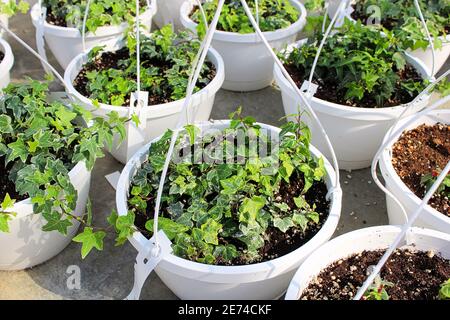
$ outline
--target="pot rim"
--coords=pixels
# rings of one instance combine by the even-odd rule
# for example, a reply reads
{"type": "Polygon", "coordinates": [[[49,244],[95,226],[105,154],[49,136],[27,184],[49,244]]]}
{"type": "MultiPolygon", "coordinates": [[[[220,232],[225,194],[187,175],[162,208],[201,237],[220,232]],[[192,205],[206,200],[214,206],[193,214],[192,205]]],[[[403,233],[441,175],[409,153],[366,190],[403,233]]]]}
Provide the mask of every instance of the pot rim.
{"type": "MultiPolygon", "coordinates": [[[[81,38],[81,33],[79,29],[72,27],[63,27],[50,24],[45,20],[43,26],[46,33],[56,36],[70,38],[81,38]]],[[[87,31],[86,34],[86,38],[91,38],[108,36],[116,34],[119,34],[124,32],[127,26],[127,22],[123,22],[118,25],[110,25],[102,26],[98,27],[94,33],[87,31]]],[[[34,27],[37,27],[42,10],[38,3],[37,3],[32,6],[30,13],[34,27]]],[[[140,15],[140,20],[146,19],[150,19],[156,12],[156,6],[152,6],[152,10],[147,9],[144,13],[140,15]]]]}
{"type": "MultiPolygon", "coordinates": [[[[336,237],[322,246],[308,257],[297,270],[289,285],[286,295],[286,300],[297,300],[301,293],[300,286],[305,283],[305,278],[309,278],[309,282],[329,265],[345,257],[341,257],[329,262],[324,268],[311,272],[309,266],[317,264],[319,260],[323,260],[323,256],[327,257],[327,254],[332,248],[341,247],[347,244],[357,243],[361,238],[370,234],[378,234],[378,237],[382,237],[383,233],[400,233],[402,226],[382,225],[384,226],[376,226],[355,230],[336,237]]],[[[437,238],[441,239],[450,243],[450,234],[428,229],[416,227],[412,227],[409,232],[410,235],[423,236],[437,238]]],[[[353,255],[362,251],[354,250],[353,255]]],[[[405,246],[405,241],[403,241],[403,246],[405,246]]],[[[325,260],[329,260],[326,257],[325,260]]]]}
{"type": "Polygon", "coordinates": [[[14,63],[14,56],[12,52],[12,50],[8,42],[6,41],[2,38],[0,38],[0,47],[2,47],[4,55],[4,57],[0,64],[0,77],[2,77],[6,75],[11,69],[14,63]]]}
{"type": "MultiPolygon", "coordinates": [[[[409,103],[391,107],[379,108],[364,108],[348,106],[327,101],[316,97],[312,97],[311,101],[314,102],[314,107],[320,111],[325,113],[348,117],[355,116],[378,117],[380,121],[394,118],[399,116],[403,109],[409,105],[409,103]]],[[[413,57],[409,54],[405,54],[407,60],[422,76],[424,80],[432,78],[430,70],[428,70],[424,63],[418,59],[413,57]]],[[[284,76],[276,63],[274,63],[274,75],[276,82],[282,90],[289,92],[293,91],[288,81],[284,76]]],[[[292,48],[301,46],[307,43],[307,39],[302,39],[288,46],[285,51],[287,55],[292,48]]],[[[416,103],[429,100],[430,95],[426,94],[416,103]]],[[[377,119],[370,118],[369,120],[376,121],[377,119]]]]}
{"type": "MultiPolygon", "coordinates": [[[[263,32],[263,33],[268,41],[274,41],[292,36],[300,31],[306,24],[307,11],[303,4],[297,0],[289,0],[293,6],[297,9],[300,14],[298,20],[287,27],[273,31],[263,32]]],[[[214,34],[213,39],[218,41],[238,43],[259,43],[261,41],[256,33],[242,34],[231,32],[216,30],[214,34]]],[[[189,16],[195,4],[192,0],[187,0],[181,5],[180,12],[180,18],[182,25],[186,28],[191,30],[196,33],[197,22],[196,24],[189,16]]]]}
{"type": "MultiPolygon", "coordinates": [[[[214,77],[207,86],[192,95],[192,98],[200,97],[204,95],[208,95],[212,92],[218,91],[222,85],[225,75],[225,68],[223,60],[219,53],[213,48],[209,48],[207,56],[216,67],[216,73],[214,77]]],[[[69,64],[64,73],[64,80],[66,84],[66,90],[68,94],[73,96],[84,104],[93,106],[92,99],[86,97],[79,93],[74,87],[71,78],[72,71],[76,69],[80,59],[84,65],[87,61],[88,53],[82,53],[76,56],[69,64]]],[[[158,117],[162,114],[179,112],[186,99],[184,98],[166,103],[154,105],[149,105],[142,108],[142,111],[146,112],[149,117],[158,117]]],[[[108,112],[112,111],[116,111],[120,113],[128,113],[130,107],[126,106],[116,106],[99,103],[99,108],[108,112]]],[[[78,74],[81,69],[76,71],[78,74]]]]}
{"type": "MultiPolygon", "coordinates": [[[[332,195],[329,214],[321,229],[308,242],[287,254],[272,260],[249,265],[231,266],[220,266],[203,264],[178,257],[172,254],[168,254],[161,262],[165,269],[170,269],[171,272],[180,273],[179,268],[183,269],[183,275],[194,279],[199,278],[206,279],[211,282],[230,283],[238,280],[245,281],[242,276],[250,278],[254,281],[258,281],[263,279],[258,278],[262,273],[266,274],[269,272],[271,276],[275,276],[285,271],[296,267],[290,266],[290,261],[297,261],[296,256],[300,255],[313,250],[329,239],[336,228],[340,217],[342,193],[335,191],[332,195]]],[[[128,209],[127,205],[129,176],[134,175],[141,163],[141,159],[147,156],[150,145],[161,138],[160,136],[142,147],[128,162],[122,172],[117,186],[116,199],[116,203],[119,216],[127,214],[128,209]]],[[[310,149],[314,156],[318,157],[322,156],[324,160],[327,174],[327,185],[328,189],[335,187],[335,173],[333,168],[324,155],[314,147],[310,145],[310,149]]],[[[143,249],[148,241],[140,232],[136,232],[128,239],[138,251],[143,249]]],[[[201,127],[207,127],[224,126],[229,124],[230,120],[217,120],[215,121],[203,122],[195,124],[201,127]]],[[[258,123],[261,127],[269,130],[273,132],[280,132],[280,129],[269,125],[258,123]]]]}
{"type": "MultiPolygon", "coordinates": [[[[422,200],[414,194],[414,192],[401,180],[392,164],[392,147],[398,140],[403,132],[417,128],[422,118],[419,118],[400,134],[396,135],[394,140],[383,150],[379,159],[380,163],[381,172],[385,180],[386,178],[391,179],[402,191],[417,207],[421,204],[422,200]]],[[[450,225],[450,218],[427,204],[423,210],[430,214],[442,224],[450,225]]],[[[434,110],[423,117],[433,116],[437,119],[441,114],[447,115],[447,119],[450,119],[450,110],[442,109],[434,110]]],[[[397,128],[401,126],[412,119],[416,115],[411,115],[399,121],[397,128]]],[[[383,140],[383,145],[389,138],[390,130],[388,131],[383,140]]]]}

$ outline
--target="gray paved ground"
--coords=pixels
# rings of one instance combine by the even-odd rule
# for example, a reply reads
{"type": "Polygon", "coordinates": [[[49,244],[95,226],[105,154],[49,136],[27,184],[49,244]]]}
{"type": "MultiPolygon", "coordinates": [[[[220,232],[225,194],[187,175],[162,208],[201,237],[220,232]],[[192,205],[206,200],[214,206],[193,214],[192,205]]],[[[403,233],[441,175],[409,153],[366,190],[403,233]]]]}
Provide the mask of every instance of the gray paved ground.
{"type": "MultiPolygon", "coordinates": [[[[46,263],[26,271],[10,272],[0,272],[0,299],[122,299],[128,294],[133,282],[133,262],[137,251],[128,243],[119,248],[114,247],[113,239],[107,238],[103,253],[93,252],[82,262],[78,244],[72,243],[59,255],[46,263]],[[66,284],[68,277],[67,268],[73,264],[81,268],[81,290],[68,290],[66,284]]],[[[368,226],[388,224],[384,196],[372,182],[369,169],[341,173],[344,196],[343,200],[342,217],[336,235],[368,226]]],[[[258,121],[276,125],[284,114],[280,94],[275,88],[268,88],[260,91],[249,93],[235,93],[221,90],[217,95],[212,115],[212,119],[223,119],[238,106],[242,105],[246,114],[255,116],[258,121]]],[[[118,163],[109,155],[99,160],[94,169],[91,187],[91,194],[96,223],[101,224],[115,206],[114,191],[104,178],[105,174],[121,169],[122,165],[118,163]]],[[[13,81],[23,81],[24,77],[42,78],[43,74],[40,63],[15,41],[9,40],[15,56],[15,63],[12,76],[13,81]]],[[[175,296],[153,273],[144,287],[141,299],[175,299],[175,296]]],[[[29,43],[34,45],[34,29],[28,16],[19,15],[10,20],[10,27],[29,43]]],[[[59,86],[55,84],[55,90],[60,90],[59,86]]],[[[50,62],[55,61],[50,56],[50,62]]]]}

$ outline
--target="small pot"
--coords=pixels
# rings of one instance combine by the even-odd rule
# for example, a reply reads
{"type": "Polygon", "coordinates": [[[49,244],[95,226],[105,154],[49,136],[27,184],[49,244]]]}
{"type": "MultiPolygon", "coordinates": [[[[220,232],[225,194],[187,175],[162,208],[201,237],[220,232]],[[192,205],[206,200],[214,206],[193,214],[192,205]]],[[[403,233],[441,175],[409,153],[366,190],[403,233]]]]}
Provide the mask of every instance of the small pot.
{"type": "MultiPolygon", "coordinates": [[[[141,113],[142,119],[146,119],[144,143],[138,143],[123,141],[120,145],[117,138],[114,141],[113,147],[111,153],[119,162],[126,163],[136,151],[140,149],[142,145],[164,133],[168,129],[173,129],[176,127],[185,99],[181,99],[169,103],[153,105],[142,108],[141,113]]],[[[190,108],[196,112],[195,122],[208,120],[214,103],[215,95],[219,90],[223,83],[224,77],[224,64],[222,58],[214,49],[210,48],[207,57],[214,65],[216,69],[216,74],[213,80],[205,87],[192,95],[190,108]]],[[[98,109],[93,106],[92,100],[80,94],[73,86],[73,81],[79,73],[84,65],[88,60],[88,53],[80,54],[74,58],[67,68],[64,75],[64,79],[66,83],[66,90],[69,95],[75,97],[76,101],[96,115],[104,117],[112,111],[117,111],[121,117],[129,117],[129,107],[116,106],[101,104],[98,109]]],[[[120,47],[115,47],[110,50],[118,49],[120,47]]]]}
{"type": "MultiPolygon", "coordinates": [[[[82,40],[82,35],[79,29],[70,27],[61,27],[50,24],[44,21],[43,28],[44,37],[51,51],[62,68],[66,69],[70,62],[74,58],[79,54],[83,53],[82,40]]],[[[129,24],[125,22],[116,26],[107,26],[99,27],[94,33],[90,32],[86,32],[86,50],[89,50],[96,46],[111,45],[115,45],[123,36],[129,24]]],[[[31,9],[31,13],[32,22],[36,29],[39,27],[39,22],[42,10],[37,3],[31,9]]],[[[157,10],[153,5],[152,10],[145,11],[140,17],[142,25],[149,27],[151,19],[157,10]]]]}
{"type": "MultiPolygon", "coordinates": [[[[405,105],[383,108],[363,108],[353,107],[337,104],[314,97],[311,100],[311,105],[329,136],[338,160],[340,169],[353,170],[369,167],[373,158],[381,143],[385,134],[404,109],[405,105]]],[[[299,113],[300,100],[278,66],[274,63],[274,71],[275,81],[281,90],[283,104],[286,116],[299,113]]],[[[326,144],[317,126],[306,112],[303,120],[310,128],[312,132],[312,143],[330,159],[330,154],[326,144]]],[[[430,74],[420,60],[407,56],[407,61],[413,65],[424,78],[429,78],[430,74]]],[[[413,107],[409,107],[407,114],[412,114],[427,105],[430,96],[426,96],[413,107]]],[[[305,38],[294,45],[299,47],[307,43],[305,38]]]]}
{"type": "MultiPolygon", "coordinates": [[[[366,250],[370,251],[374,250],[387,249],[401,231],[400,226],[377,226],[368,228],[361,229],[347,233],[336,238],[327,243],[310,255],[297,271],[290,284],[285,297],[286,300],[298,300],[311,281],[330,265],[337,261],[362,252],[366,250]]],[[[431,250],[442,255],[446,259],[450,259],[450,235],[431,230],[418,228],[411,228],[406,238],[399,246],[403,248],[409,248],[413,250],[427,251],[431,250]]]]}
{"type": "MultiPolygon", "coordinates": [[[[285,291],[296,269],[305,258],[330,239],[336,229],[340,216],[342,195],[338,193],[332,193],[329,215],[319,232],[307,243],[290,253],[270,261],[242,266],[221,266],[209,265],[191,261],[169,254],[159,263],[155,270],[163,282],[181,299],[227,299],[231,300],[252,299],[274,299],[280,297],[285,291]]],[[[127,202],[130,182],[143,162],[147,160],[150,145],[158,140],[158,138],[141,148],[126,165],[122,172],[118,183],[116,195],[116,202],[119,215],[126,215],[128,211],[127,202]]],[[[148,241],[140,232],[136,232],[128,239],[138,251],[143,250],[148,241]]],[[[231,121],[215,121],[197,124],[201,130],[210,128],[222,130],[229,127],[231,121]]],[[[326,184],[329,190],[335,187],[335,171],[325,158],[326,184]]],[[[274,133],[279,133],[281,129],[268,125],[260,124],[263,129],[269,130],[274,133]]],[[[322,157],[321,153],[310,145],[310,150],[315,157],[322,157]]]]}
{"type": "MultiPolygon", "coordinates": [[[[270,85],[273,80],[272,66],[274,62],[267,49],[256,33],[248,34],[242,34],[230,32],[216,31],[213,37],[212,46],[220,53],[224,60],[225,64],[225,81],[222,88],[227,90],[238,91],[252,91],[262,89],[270,85]]],[[[263,32],[266,38],[272,47],[276,50],[280,50],[286,45],[295,41],[297,33],[301,31],[306,23],[306,10],[302,4],[296,0],[290,0],[291,4],[299,11],[299,19],[289,27],[270,32],[263,32]]],[[[181,21],[184,27],[196,32],[197,25],[189,16],[197,2],[191,0],[187,0],[181,7],[180,11],[181,21]]]]}
{"type": "MultiPolygon", "coordinates": [[[[380,160],[380,166],[381,172],[386,184],[387,189],[400,201],[408,214],[412,214],[419,207],[422,200],[417,197],[404,183],[398,175],[392,164],[392,147],[401,135],[397,135],[393,142],[383,150],[380,160]]],[[[428,205],[423,210],[415,223],[416,226],[424,227],[433,229],[450,234],[450,217],[449,217],[428,205]]],[[[450,123],[450,110],[435,110],[426,115],[419,118],[405,130],[411,130],[422,124],[433,125],[437,123],[450,123]]],[[[402,224],[406,223],[406,218],[397,203],[387,196],[387,209],[390,224],[402,224]]],[[[410,120],[415,116],[411,116],[400,121],[396,128],[398,128],[410,120]]],[[[388,139],[387,134],[384,141],[388,139]]]]}
{"type": "MultiPolygon", "coordinates": [[[[66,236],[56,231],[44,232],[41,228],[46,224],[46,220],[40,215],[35,214],[33,210],[33,205],[30,198],[16,203],[9,211],[18,214],[9,221],[10,232],[6,233],[0,232],[0,245],[1,249],[0,260],[0,270],[20,270],[33,267],[49,260],[61,252],[71,241],[76,234],[80,222],[72,221],[73,225],[69,227],[66,236]]],[[[84,162],[79,162],[69,173],[70,180],[77,192],[78,196],[76,208],[72,214],[79,217],[85,213],[85,209],[89,192],[91,173],[87,169],[84,162]]]]}
{"type": "Polygon", "coordinates": [[[183,29],[183,25],[181,24],[180,17],[180,12],[179,8],[180,8],[185,0],[156,0],[157,6],[157,11],[154,17],[154,21],[156,25],[161,29],[164,25],[171,24],[173,25],[175,30],[179,30],[183,29]]]}
{"type": "Polygon", "coordinates": [[[10,71],[14,63],[14,58],[10,45],[2,38],[0,38],[0,51],[4,53],[4,57],[0,64],[0,88],[4,88],[5,87],[9,84],[10,80],[10,71]]]}

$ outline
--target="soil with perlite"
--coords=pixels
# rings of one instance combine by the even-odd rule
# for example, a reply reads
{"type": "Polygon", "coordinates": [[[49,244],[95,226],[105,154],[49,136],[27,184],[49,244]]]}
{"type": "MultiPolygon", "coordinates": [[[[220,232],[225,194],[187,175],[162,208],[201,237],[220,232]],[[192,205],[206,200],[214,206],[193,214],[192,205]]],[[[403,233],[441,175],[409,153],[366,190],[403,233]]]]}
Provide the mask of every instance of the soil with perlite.
{"type": "MultiPolygon", "coordinates": [[[[326,220],[329,214],[330,204],[326,197],[328,190],[324,182],[315,182],[305,195],[305,199],[311,206],[316,205],[316,211],[319,215],[319,223],[315,224],[309,222],[308,227],[305,232],[297,228],[291,228],[285,233],[274,227],[269,227],[267,230],[268,239],[265,241],[265,245],[260,249],[260,254],[263,258],[260,262],[269,261],[287,254],[299,248],[315,236],[319,232],[326,220]]],[[[294,198],[300,195],[304,187],[304,182],[303,177],[292,177],[290,184],[282,183],[279,191],[275,198],[279,201],[286,202],[291,208],[295,208],[294,198]]],[[[153,217],[153,210],[155,206],[155,197],[152,197],[147,204],[147,213],[145,216],[141,214],[136,215],[135,224],[148,239],[152,235],[145,229],[145,222],[153,217]]],[[[222,238],[218,239],[220,244],[231,244],[235,245],[239,252],[245,249],[242,243],[234,239],[222,238]]],[[[238,257],[227,265],[242,265],[248,263],[238,257]]],[[[162,207],[162,216],[169,218],[169,213],[162,207]]],[[[225,266],[225,262],[219,260],[215,263],[225,266]]]]}
{"type": "MultiPolygon", "coordinates": [[[[99,71],[111,69],[123,69],[123,66],[119,66],[119,62],[130,58],[128,48],[125,47],[116,51],[106,52],[102,53],[98,58],[91,63],[85,64],[73,82],[75,88],[82,96],[89,97],[91,93],[89,89],[89,81],[86,74],[91,71],[99,71]]],[[[159,69],[161,74],[163,74],[173,66],[169,63],[151,59],[146,59],[144,54],[141,58],[142,64],[144,68],[156,67],[159,69]]],[[[170,96],[171,92],[166,92],[162,94],[149,94],[148,105],[155,105],[168,103],[174,101],[170,96]]],[[[207,77],[209,83],[213,80],[216,74],[215,66],[211,62],[207,61],[205,63],[209,68],[210,71],[207,77]]],[[[197,86],[200,89],[204,88],[207,84],[198,81],[197,86]]],[[[130,98],[129,94],[125,99],[124,106],[129,106],[130,98]]],[[[130,81],[135,81],[135,79],[130,79],[130,81]]]]}
{"type": "MultiPolygon", "coordinates": [[[[421,184],[421,178],[425,175],[437,170],[442,170],[450,160],[450,126],[443,124],[437,124],[432,126],[422,125],[415,129],[404,132],[393,146],[392,151],[392,163],[397,173],[404,183],[422,200],[426,192],[426,187],[421,184]]],[[[435,193],[429,202],[429,205],[450,218],[450,199],[443,194],[435,193]]]]}
{"type": "MultiPolygon", "coordinates": [[[[433,252],[414,251],[407,249],[398,249],[391,256],[383,268],[380,275],[382,280],[392,284],[384,286],[391,300],[437,300],[441,285],[450,278],[450,261],[433,252]]],[[[384,253],[384,249],[375,251],[366,251],[335,262],[320,272],[304,291],[300,299],[305,300],[350,300],[355,296],[358,289],[368,277],[369,267],[376,265],[384,253]]]]}

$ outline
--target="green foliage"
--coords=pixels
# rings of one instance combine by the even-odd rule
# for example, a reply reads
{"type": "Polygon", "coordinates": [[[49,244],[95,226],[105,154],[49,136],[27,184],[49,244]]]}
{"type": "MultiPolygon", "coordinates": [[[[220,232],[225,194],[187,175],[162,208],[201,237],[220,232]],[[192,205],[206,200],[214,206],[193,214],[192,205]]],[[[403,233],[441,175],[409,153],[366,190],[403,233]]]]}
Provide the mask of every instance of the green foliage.
{"type": "MultiPolygon", "coordinates": [[[[404,71],[407,63],[398,41],[392,33],[386,30],[386,36],[382,35],[375,29],[364,26],[359,22],[355,24],[346,19],[345,24],[333,35],[327,39],[319,58],[313,79],[321,87],[326,88],[337,85],[337,87],[332,89],[337,91],[337,96],[343,96],[344,100],[339,103],[355,106],[364,99],[376,107],[384,107],[390,100],[407,96],[413,99],[425,87],[426,81],[413,79],[403,80],[398,75],[404,71]]],[[[297,68],[299,73],[307,77],[310,73],[322,35],[310,40],[307,44],[293,50],[287,57],[283,57],[285,64],[292,65],[297,68]]]]}
{"type": "MultiPolygon", "coordinates": [[[[438,169],[439,170],[433,170],[431,173],[423,175],[420,182],[422,186],[424,186],[426,189],[428,191],[436,181],[438,176],[441,174],[442,170],[438,169]]],[[[438,188],[436,192],[444,197],[450,197],[450,172],[449,172],[441,184],[438,188]]]]}
{"type": "Polygon", "coordinates": [[[304,3],[305,7],[308,11],[309,12],[319,12],[323,10],[325,6],[325,0],[306,0],[304,3]]]}
{"type": "MultiPolygon", "coordinates": [[[[141,36],[140,50],[141,54],[141,90],[149,92],[150,98],[157,97],[158,101],[154,102],[150,99],[149,103],[154,104],[178,100],[185,97],[191,66],[199,49],[201,43],[197,40],[189,38],[187,33],[174,34],[171,25],[167,25],[161,29],[154,32],[148,37],[141,36]]],[[[112,55],[99,48],[93,49],[89,55],[89,60],[85,66],[89,70],[86,75],[88,82],[87,86],[88,98],[97,100],[102,103],[118,106],[128,106],[131,93],[137,90],[136,77],[136,39],[134,34],[129,33],[127,47],[115,53],[121,57],[117,66],[104,68],[103,64],[99,67],[98,62],[102,55],[112,55]]],[[[212,66],[208,61],[204,65],[195,89],[195,93],[208,84],[212,73],[212,66]]]]}
{"type": "Polygon", "coordinates": [[[439,299],[442,300],[450,300],[450,279],[449,279],[441,285],[439,292],[439,299]]]}
{"type": "MultiPolygon", "coordinates": [[[[124,22],[134,23],[135,11],[135,1],[109,0],[97,0],[91,2],[88,17],[86,21],[86,27],[87,31],[95,32],[99,26],[119,25],[124,22]]],[[[85,11],[87,3],[87,0],[43,0],[42,5],[47,8],[47,16],[51,15],[60,23],[64,22],[66,27],[74,27],[81,30],[85,11]]],[[[141,1],[141,12],[143,12],[147,9],[146,2],[141,1]]]]}
{"type": "Polygon", "coordinates": [[[386,290],[387,287],[393,287],[394,285],[393,283],[382,280],[380,276],[376,276],[374,283],[370,286],[363,296],[364,300],[389,300],[389,296],[387,291],[386,290]]]}
{"type": "MultiPolygon", "coordinates": [[[[413,0],[358,0],[354,6],[355,11],[359,16],[368,17],[368,8],[374,5],[379,7],[381,12],[381,25],[394,32],[394,34],[402,43],[403,48],[407,48],[416,49],[421,48],[426,49],[429,45],[424,28],[417,13],[413,0]]],[[[443,44],[437,37],[446,35],[450,24],[450,2],[446,0],[418,0],[426,21],[428,29],[435,40],[434,46],[439,49],[443,44]]]]}
{"type": "MultiPolygon", "coordinates": [[[[15,184],[15,192],[22,197],[30,197],[33,205],[35,214],[40,214],[47,222],[43,227],[44,232],[55,230],[63,234],[67,234],[67,229],[71,226],[74,219],[82,221],[83,217],[76,217],[71,214],[76,207],[77,197],[77,192],[70,181],[69,172],[77,162],[84,162],[90,171],[93,167],[96,159],[103,156],[103,147],[112,145],[113,133],[124,132],[123,121],[116,113],[111,113],[108,120],[101,118],[93,118],[91,114],[75,104],[69,108],[57,101],[49,103],[47,100],[48,82],[31,81],[26,84],[8,86],[0,100],[0,159],[5,167],[4,171],[9,172],[8,179],[15,184]],[[91,121],[88,128],[81,124],[91,121]]],[[[0,232],[8,232],[7,222],[14,214],[6,211],[14,205],[14,200],[6,193],[0,213],[0,232]]],[[[84,254],[90,251],[90,244],[86,244],[83,249],[84,254]]],[[[98,242],[102,237],[95,233],[98,242]]],[[[92,213],[88,218],[88,222],[92,221],[92,213]]],[[[77,239],[82,240],[83,235],[77,239]]]]}
{"type": "MultiPolygon", "coordinates": [[[[202,132],[197,128],[189,125],[178,137],[176,150],[195,147],[191,157],[184,158],[180,161],[170,163],[161,204],[162,212],[158,225],[173,242],[173,250],[176,255],[194,261],[211,264],[231,264],[238,258],[246,263],[258,262],[263,258],[261,250],[266,241],[270,241],[270,230],[278,229],[284,233],[294,229],[302,233],[311,226],[319,223],[319,214],[315,212],[315,206],[307,203],[304,195],[314,183],[322,182],[325,175],[323,159],[314,159],[309,150],[310,134],[308,128],[302,124],[290,122],[283,126],[279,136],[280,142],[271,154],[259,155],[250,145],[250,136],[272,144],[274,137],[270,138],[255,122],[252,117],[241,117],[240,109],[231,115],[232,119],[230,127],[213,135],[202,132]],[[288,185],[294,179],[304,181],[304,186],[293,204],[289,205],[279,193],[282,185],[288,185]],[[241,136],[246,137],[244,142],[231,150],[232,141],[241,136]],[[198,156],[212,161],[193,161],[198,156]]],[[[151,145],[148,158],[137,172],[132,181],[128,203],[130,212],[134,212],[136,216],[147,217],[146,229],[152,233],[154,224],[153,218],[154,198],[158,188],[160,176],[172,134],[169,130],[159,141],[151,145]]]]}
{"type": "MultiPolygon", "coordinates": [[[[297,21],[299,17],[299,13],[295,7],[287,0],[267,0],[260,1],[258,6],[260,19],[260,27],[262,31],[273,31],[288,27],[292,24],[297,21]]],[[[217,29],[224,31],[245,34],[255,32],[239,0],[227,0],[222,10],[217,29]]],[[[202,6],[209,24],[212,20],[217,8],[218,0],[206,1],[202,6]]],[[[198,24],[197,30],[200,37],[204,36],[206,30],[201,12],[197,7],[192,14],[191,18],[198,24]]],[[[255,1],[247,1],[254,16],[256,12],[255,1]]]]}
{"type": "Polygon", "coordinates": [[[19,12],[23,14],[27,13],[29,9],[29,3],[25,1],[21,0],[18,1],[14,0],[9,0],[7,1],[0,1],[0,14],[4,14],[10,17],[14,15],[19,12]]]}

